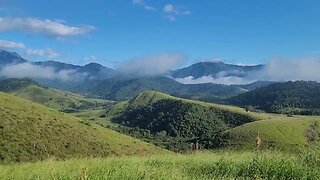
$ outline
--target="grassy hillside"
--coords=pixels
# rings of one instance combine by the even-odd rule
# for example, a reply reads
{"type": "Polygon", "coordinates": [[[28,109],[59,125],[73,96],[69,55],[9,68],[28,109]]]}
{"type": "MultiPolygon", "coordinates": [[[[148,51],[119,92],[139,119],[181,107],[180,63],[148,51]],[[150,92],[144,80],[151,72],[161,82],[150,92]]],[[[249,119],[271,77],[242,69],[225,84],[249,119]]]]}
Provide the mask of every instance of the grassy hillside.
{"type": "Polygon", "coordinates": [[[133,138],[123,135],[111,130],[89,123],[88,122],[32,102],[4,93],[0,93],[0,162],[20,162],[41,160],[49,158],[56,158],[61,159],[75,157],[94,157],[114,155],[129,155],[133,154],[142,155],[163,152],[162,150],[149,144],[145,143],[133,138]]]}
{"type": "Polygon", "coordinates": [[[0,177],[7,179],[59,179],[63,180],[70,179],[147,179],[298,179],[320,179],[320,155],[313,151],[299,155],[292,155],[275,152],[227,152],[205,153],[199,153],[188,155],[161,155],[141,158],[135,157],[130,157],[120,158],[114,157],[103,159],[78,159],[59,162],[55,161],[49,161],[34,163],[18,164],[7,166],[0,166],[0,177]]]}
{"type": "Polygon", "coordinates": [[[318,117],[294,116],[296,117],[275,116],[270,119],[258,121],[250,123],[234,128],[229,131],[231,135],[231,140],[230,145],[235,146],[239,148],[249,147],[253,148],[255,140],[258,134],[262,139],[262,144],[261,148],[272,148],[289,150],[300,149],[311,146],[319,144],[320,126],[320,118],[318,117]]]}
{"type": "Polygon", "coordinates": [[[72,112],[85,109],[94,108],[105,106],[111,104],[111,102],[106,100],[94,99],[87,98],[81,95],[59,90],[40,86],[39,84],[31,80],[27,79],[9,79],[5,80],[0,80],[0,91],[10,93],[15,95],[47,106],[58,110],[68,112],[72,112]]]}
{"type": "Polygon", "coordinates": [[[248,111],[242,108],[232,106],[215,104],[183,99],[174,97],[159,92],[148,91],[137,96],[129,101],[122,102],[116,105],[108,111],[114,122],[118,123],[130,129],[119,129],[123,132],[168,148],[172,144],[175,148],[182,146],[187,148],[187,143],[193,142],[199,140],[204,147],[209,143],[203,139],[210,138],[210,143],[218,142],[227,147],[243,148],[254,149],[256,137],[258,133],[262,139],[262,144],[261,148],[269,148],[285,150],[296,150],[308,146],[313,146],[318,144],[320,133],[320,116],[286,116],[282,115],[248,111]],[[173,130],[177,130],[178,134],[170,133],[173,130]],[[224,138],[217,141],[214,137],[224,138]],[[182,135],[178,133],[184,132],[189,132],[182,135]]]}
{"type": "Polygon", "coordinates": [[[235,105],[244,106],[263,110],[267,112],[281,113],[290,114],[313,115],[320,115],[320,83],[315,82],[297,81],[295,82],[277,83],[248,92],[229,99],[230,103],[235,105]]]}
{"type": "Polygon", "coordinates": [[[126,102],[123,102],[110,109],[107,114],[111,114],[112,118],[112,122],[123,125],[117,128],[120,131],[134,136],[172,150],[188,150],[191,142],[196,143],[197,141],[202,144],[202,147],[207,149],[221,146],[228,135],[224,133],[225,130],[250,122],[254,121],[254,119],[245,114],[227,110],[226,108],[210,107],[207,104],[173,97],[165,94],[152,91],[147,91],[126,102]]]}

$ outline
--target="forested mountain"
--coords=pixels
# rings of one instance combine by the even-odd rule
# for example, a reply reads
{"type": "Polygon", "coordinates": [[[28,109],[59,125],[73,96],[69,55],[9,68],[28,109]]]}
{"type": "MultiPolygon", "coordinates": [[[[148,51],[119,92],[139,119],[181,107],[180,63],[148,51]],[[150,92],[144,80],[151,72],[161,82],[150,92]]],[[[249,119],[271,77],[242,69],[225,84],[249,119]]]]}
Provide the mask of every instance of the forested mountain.
{"type": "Polygon", "coordinates": [[[226,64],[222,62],[218,61],[220,62],[200,62],[192,65],[188,67],[172,71],[171,71],[170,75],[174,78],[183,78],[191,76],[196,79],[197,78],[199,78],[203,76],[208,76],[217,77],[217,75],[224,76],[236,76],[241,77],[245,76],[249,72],[260,70],[264,67],[262,65],[250,66],[242,66],[238,65],[226,64]],[[220,74],[223,73],[225,74],[220,74]]]}
{"type": "Polygon", "coordinates": [[[129,78],[125,78],[118,77],[110,79],[93,81],[88,81],[73,89],[75,91],[86,93],[93,96],[111,100],[126,100],[131,98],[145,91],[149,90],[158,91],[177,96],[182,97],[193,99],[197,99],[207,101],[218,101],[221,99],[237,95],[241,93],[246,92],[246,90],[240,87],[236,86],[221,85],[209,83],[205,84],[184,84],[177,82],[170,78],[164,77],[151,77],[129,78]]]}
{"type": "Polygon", "coordinates": [[[269,112],[281,113],[298,114],[320,114],[320,83],[314,82],[301,81],[291,82],[292,81],[284,83],[277,83],[248,92],[229,99],[228,102],[234,105],[251,107],[269,112]]]}

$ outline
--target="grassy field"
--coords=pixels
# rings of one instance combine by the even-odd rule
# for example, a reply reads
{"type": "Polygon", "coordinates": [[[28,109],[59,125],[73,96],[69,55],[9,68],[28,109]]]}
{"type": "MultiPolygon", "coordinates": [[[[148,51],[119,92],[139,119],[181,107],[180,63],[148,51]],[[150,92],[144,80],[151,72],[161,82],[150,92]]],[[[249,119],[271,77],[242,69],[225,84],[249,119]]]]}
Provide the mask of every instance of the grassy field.
{"type": "Polygon", "coordinates": [[[186,155],[173,154],[171,155],[160,155],[144,157],[113,157],[101,159],[76,159],[64,161],[60,161],[48,160],[43,162],[8,165],[4,165],[0,166],[0,175],[1,179],[59,179],[64,180],[81,179],[85,180],[90,179],[155,179],[300,179],[306,179],[315,180],[320,178],[320,155],[318,151],[312,151],[296,155],[284,154],[280,152],[270,152],[266,151],[258,152],[234,152],[228,151],[226,152],[205,152],[186,155]]]}
{"type": "Polygon", "coordinates": [[[75,157],[95,157],[115,155],[141,155],[163,153],[163,150],[154,146],[103,127],[93,124],[89,122],[41,105],[4,93],[0,93],[0,163],[35,161],[54,157],[58,159],[63,159],[75,157]]]}

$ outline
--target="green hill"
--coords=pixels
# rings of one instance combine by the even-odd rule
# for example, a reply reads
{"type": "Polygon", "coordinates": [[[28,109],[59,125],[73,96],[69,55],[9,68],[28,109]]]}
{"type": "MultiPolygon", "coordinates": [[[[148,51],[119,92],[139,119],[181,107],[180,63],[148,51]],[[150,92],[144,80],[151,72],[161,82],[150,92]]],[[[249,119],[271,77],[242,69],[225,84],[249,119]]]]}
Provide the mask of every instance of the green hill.
{"type": "Polygon", "coordinates": [[[131,100],[122,102],[109,109],[107,114],[111,117],[113,122],[122,125],[117,130],[153,143],[162,147],[174,150],[181,148],[188,149],[191,142],[199,141],[202,147],[210,149],[220,147],[244,148],[255,149],[255,141],[258,131],[263,141],[262,148],[270,148],[286,150],[312,146],[318,142],[320,133],[320,116],[292,116],[294,117],[257,112],[246,111],[245,109],[232,106],[221,105],[177,98],[159,92],[148,91],[137,96],[131,100]]]}
{"type": "Polygon", "coordinates": [[[5,80],[0,80],[0,91],[6,92],[32,101],[38,103],[42,104],[57,110],[67,112],[72,112],[87,109],[100,107],[111,104],[111,102],[106,100],[94,99],[87,98],[81,95],[68,92],[51,88],[44,87],[33,81],[28,79],[7,79],[5,80]]]}
{"type": "Polygon", "coordinates": [[[107,114],[112,116],[112,122],[122,125],[117,129],[123,132],[172,150],[188,150],[190,143],[198,141],[204,148],[208,149],[221,146],[227,138],[227,134],[223,133],[226,130],[255,120],[253,118],[245,114],[230,110],[221,106],[222,107],[209,106],[205,103],[177,98],[165,94],[152,91],[147,91],[126,102],[122,102],[109,110],[107,114]]]}
{"type": "Polygon", "coordinates": [[[230,146],[243,149],[244,148],[253,148],[255,145],[255,141],[258,134],[262,141],[261,148],[266,149],[295,150],[302,149],[306,147],[317,146],[319,145],[320,135],[320,116],[314,116],[310,117],[306,116],[297,116],[291,117],[274,115],[270,115],[269,119],[254,122],[239,126],[227,131],[230,133],[230,146]]]}
{"type": "Polygon", "coordinates": [[[243,106],[248,106],[268,112],[281,113],[291,114],[312,115],[320,115],[320,83],[315,82],[297,81],[295,82],[277,83],[248,92],[229,99],[229,103],[236,105],[243,106]]]}
{"type": "Polygon", "coordinates": [[[4,163],[11,162],[20,162],[41,160],[49,158],[55,158],[60,159],[80,157],[93,157],[115,155],[133,155],[131,154],[141,155],[157,153],[163,152],[163,150],[133,138],[120,134],[116,132],[88,122],[79,119],[72,116],[20,98],[15,96],[0,92],[0,162],[4,163]]]}

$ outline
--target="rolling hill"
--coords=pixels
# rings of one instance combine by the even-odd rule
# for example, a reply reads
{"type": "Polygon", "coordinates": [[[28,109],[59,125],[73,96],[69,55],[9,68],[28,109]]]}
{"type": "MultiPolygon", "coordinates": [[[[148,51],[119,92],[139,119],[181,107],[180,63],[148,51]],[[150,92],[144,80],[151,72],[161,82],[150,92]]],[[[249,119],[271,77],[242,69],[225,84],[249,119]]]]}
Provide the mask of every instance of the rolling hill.
{"type": "Polygon", "coordinates": [[[163,147],[174,150],[182,147],[188,149],[188,145],[192,142],[199,141],[202,147],[210,149],[220,147],[226,148],[255,149],[255,139],[259,132],[263,142],[262,148],[266,149],[295,150],[306,147],[310,147],[318,143],[320,131],[320,116],[285,116],[274,114],[247,111],[244,109],[232,106],[214,104],[178,98],[161,93],[149,91],[139,95],[128,101],[120,102],[107,111],[113,122],[122,125],[117,130],[163,147]]]}
{"type": "Polygon", "coordinates": [[[225,142],[227,135],[223,132],[226,130],[255,120],[248,115],[229,110],[223,107],[209,107],[204,103],[176,98],[162,93],[151,91],[146,92],[142,93],[128,101],[117,104],[115,106],[108,110],[107,115],[112,116],[112,123],[115,123],[123,125],[117,129],[123,132],[135,136],[144,140],[152,142],[160,146],[173,150],[187,150],[191,142],[199,141],[204,148],[208,149],[222,146],[225,142]]]}
{"type": "Polygon", "coordinates": [[[55,89],[42,86],[36,82],[32,80],[28,79],[8,79],[4,80],[0,80],[0,91],[6,92],[29,100],[38,103],[42,104],[49,107],[60,111],[69,112],[75,112],[80,110],[96,108],[106,106],[112,104],[112,102],[104,100],[98,99],[93,99],[87,98],[82,95],[72,93],[65,91],[55,89]]]}
{"type": "Polygon", "coordinates": [[[147,154],[160,153],[164,151],[154,146],[116,132],[88,122],[49,108],[20,98],[15,96],[0,92],[0,163],[33,161],[42,160],[50,158],[63,159],[81,157],[101,157],[113,155],[143,155],[147,154]]]}
{"type": "Polygon", "coordinates": [[[267,112],[282,113],[291,114],[314,115],[320,115],[320,83],[315,82],[299,81],[294,82],[277,83],[264,87],[260,88],[231,98],[227,101],[231,104],[245,107],[246,106],[250,106],[257,109],[263,110],[267,112]]]}

